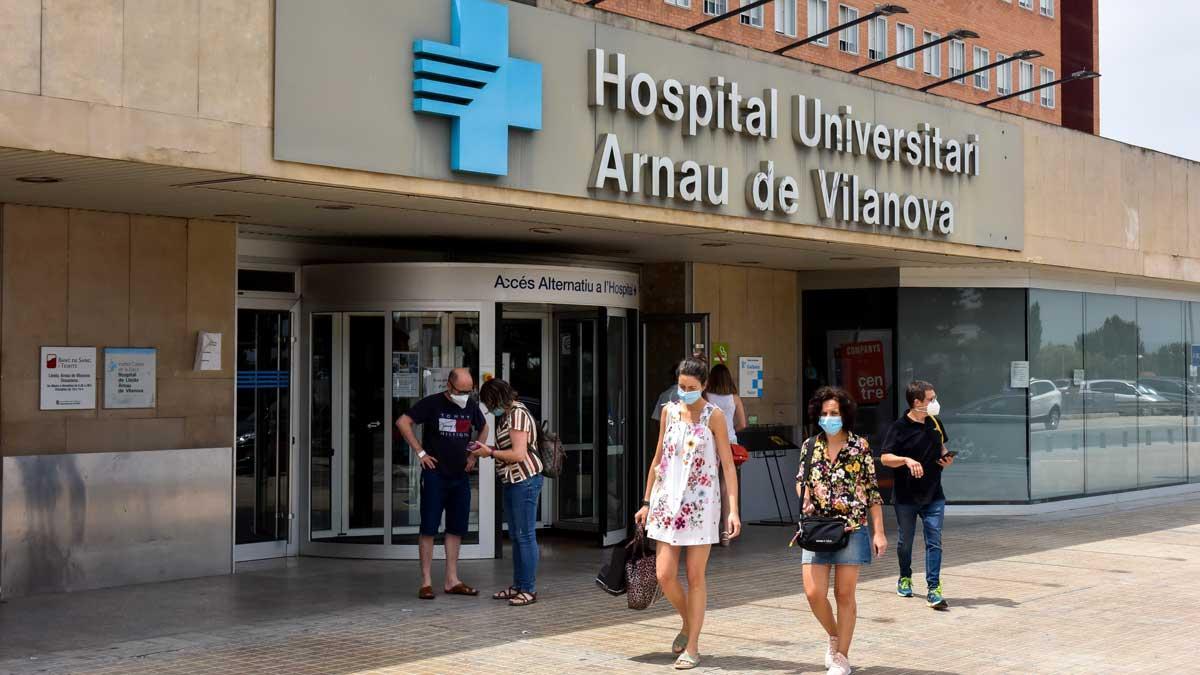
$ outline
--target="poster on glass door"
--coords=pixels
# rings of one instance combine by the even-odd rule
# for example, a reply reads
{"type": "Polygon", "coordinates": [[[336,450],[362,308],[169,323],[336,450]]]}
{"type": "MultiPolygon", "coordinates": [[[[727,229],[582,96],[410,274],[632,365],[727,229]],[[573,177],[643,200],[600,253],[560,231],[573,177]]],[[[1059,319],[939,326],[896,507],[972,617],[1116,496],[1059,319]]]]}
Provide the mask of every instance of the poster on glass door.
{"type": "Polygon", "coordinates": [[[846,390],[860,406],[873,406],[883,404],[890,398],[890,388],[893,384],[888,380],[891,369],[892,335],[891,330],[832,330],[827,332],[827,346],[831,377],[831,382],[846,390]]]}

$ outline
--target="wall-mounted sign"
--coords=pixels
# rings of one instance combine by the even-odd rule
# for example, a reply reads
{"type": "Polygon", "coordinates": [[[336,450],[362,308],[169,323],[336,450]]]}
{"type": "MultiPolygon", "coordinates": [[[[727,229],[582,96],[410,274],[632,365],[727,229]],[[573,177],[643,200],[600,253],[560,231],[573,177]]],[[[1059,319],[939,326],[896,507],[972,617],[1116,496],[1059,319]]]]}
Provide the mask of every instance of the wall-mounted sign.
{"type": "Polygon", "coordinates": [[[156,404],[156,364],[157,350],[152,348],[105,348],[104,353],[104,408],[109,409],[129,409],[154,408],[156,404]]]}
{"type": "Polygon", "coordinates": [[[763,394],[763,356],[751,356],[749,357],[739,357],[739,395],[743,398],[760,398],[763,394]]]}
{"type": "Polygon", "coordinates": [[[1072,382],[1072,386],[1080,386],[1084,383],[1085,377],[1085,369],[1073,369],[1072,382]]]}
{"type": "Polygon", "coordinates": [[[727,364],[730,357],[730,350],[729,343],[725,342],[714,342],[712,346],[712,365],[723,364],[727,364]]]}
{"type": "Polygon", "coordinates": [[[1010,365],[1010,387],[1015,389],[1018,388],[1028,388],[1030,379],[1030,365],[1028,361],[1012,361],[1010,365]]]}
{"type": "Polygon", "coordinates": [[[221,371],[222,334],[202,331],[198,333],[194,366],[194,370],[201,371],[221,371]]]}
{"type": "Polygon", "coordinates": [[[884,352],[885,346],[883,340],[866,340],[841,344],[835,350],[834,357],[837,368],[835,372],[842,388],[849,392],[859,405],[875,405],[883,402],[888,396],[888,387],[884,352]]]}
{"type": "Polygon", "coordinates": [[[40,393],[40,410],[73,410],[96,409],[96,347],[41,347],[40,393]]]}

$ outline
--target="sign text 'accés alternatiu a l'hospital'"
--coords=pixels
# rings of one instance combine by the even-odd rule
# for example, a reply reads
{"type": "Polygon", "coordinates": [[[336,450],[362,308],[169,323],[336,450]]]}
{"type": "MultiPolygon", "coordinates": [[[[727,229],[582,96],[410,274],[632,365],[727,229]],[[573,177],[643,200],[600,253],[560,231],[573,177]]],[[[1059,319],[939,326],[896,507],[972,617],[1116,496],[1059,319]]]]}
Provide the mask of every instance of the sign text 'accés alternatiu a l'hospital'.
{"type": "MultiPolygon", "coordinates": [[[[685,137],[693,137],[708,128],[769,140],[777,139],[780,132],[779,90],[770,87],[758,95],[746,95],[735,82],[716,75],[708,84],[687,84],[671,78],[659,80],[644,72],[628,73],[625,54],[589,49],[589,104],[594,107],[611,107],[645,117],[657,116],[680,125],[685,137]]],[[[790,134],[798,149],[824,150],[829,153],[864,156],[879,162],[893,162],[912,169],[920,168],[969,178],[981,175],[978,135],[970,134],[963,140],[942,137],[939,129],[928,123],[919,123],[913,131],[854,118],[852,106],[842,105],[835,111],[823,111],[821,99],[795,94],[790,99],[791,117],[790,134]]],[[[589,179],[589,187],[719,207],[730,204],[730,180],[728,167],[636,152],[623,152],[615,133],[600,135],[589,179]]],[[[890,192],[863,186],[859,176],[820,168],[811,170],[818,215],[823,219],[950,235],[954,233],[955,215],[953,202],[936,197],[890,192]]],[[[792,215],[800,209],[800,181],[794,176],[776,174],[774,161],[763,160],[758,171],[745,178],[744,196],[751,211],[792,215]]]]}

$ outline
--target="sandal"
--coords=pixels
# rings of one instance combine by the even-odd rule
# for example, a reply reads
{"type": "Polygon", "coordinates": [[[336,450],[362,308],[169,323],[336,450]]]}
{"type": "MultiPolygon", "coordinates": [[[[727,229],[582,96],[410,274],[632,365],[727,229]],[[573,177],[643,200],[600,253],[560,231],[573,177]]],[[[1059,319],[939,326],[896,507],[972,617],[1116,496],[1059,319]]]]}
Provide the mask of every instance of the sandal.
{"type": "Polygon", "coordinates": [[[686,632],[681,630],[675,638],[672,644],[672,653],[678,655],[684,652],[686,648],[688,640],[688,636],[686,632]]]}
{"type": "Polygon", "coordinates": [[[424,600],[431,600],[435,598],[435,595],[432,586],[422,586],[419,590],[418,594],[418,598],[424,600]]]}
{"type": "Polygon", "coordinates": [[[508,601],[509,606],[524,606],[532,604],[537,601],[537,594],[522,591],[508,601]]]}
{"type": "Polygon", "coordinates": [[[684,651],[675,662],[674,668],[678,670],[684,670],[696,668],[700,663],[700,654],[692,655],[684,651]]]}
{"type": "Polygon", "coordinates": [[[461,582],[449,589],[445,589],[445,593],[449,595],[478,596],[478,590],[469,586],[461,582]]]}
{"type": "Polygon", "coordinates": [[[520,592],[514,587],[511,586],[506,589],[499,591],[492,595],[492,599],[499,600],[509,600],[516,597],[520,592]]]}

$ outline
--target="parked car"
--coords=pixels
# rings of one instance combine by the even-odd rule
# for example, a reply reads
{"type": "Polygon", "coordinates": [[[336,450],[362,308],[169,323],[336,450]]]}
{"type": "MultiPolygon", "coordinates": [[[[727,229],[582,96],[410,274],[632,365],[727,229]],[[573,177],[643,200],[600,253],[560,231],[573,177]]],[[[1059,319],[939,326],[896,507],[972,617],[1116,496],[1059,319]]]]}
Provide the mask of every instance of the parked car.
{"type": "Polygon", "coordinates": [[[1197,409],[1200,405],[1200,388],[1183,378],[1154,376],[1139,378],[1139,384],[1148,387],[1159,396],[1165,399],[1171,404],[1167,412],[1171,414],[1182,415],[1186,409],[1197,409]]]}
{"type": "Polygon", "coordinates": [[[1110,379],[1086,380],[1081,388],[1088,405],[1094,402],[1103,404],[1110,402],[1120,415],[1134,415],[1144,412],[1153,415],[1172,406],[1167,400],[1149,387],[1128,380],[1110,379]]]}
{"type": "Polygon", "coordinates": [[[1029,384],[1028,392],[1029,398],[1029,414],[1031,422],[1040,422],[1048,429],[1057,429],[1061,420],[1063,405],[1063,393],[1053,381],[1042,379],[1032,379],[1029,384]]]}

